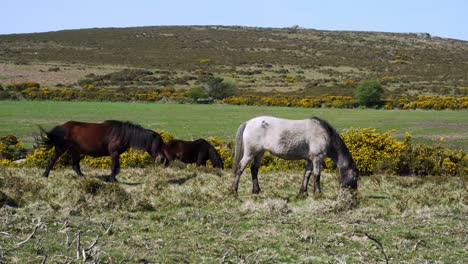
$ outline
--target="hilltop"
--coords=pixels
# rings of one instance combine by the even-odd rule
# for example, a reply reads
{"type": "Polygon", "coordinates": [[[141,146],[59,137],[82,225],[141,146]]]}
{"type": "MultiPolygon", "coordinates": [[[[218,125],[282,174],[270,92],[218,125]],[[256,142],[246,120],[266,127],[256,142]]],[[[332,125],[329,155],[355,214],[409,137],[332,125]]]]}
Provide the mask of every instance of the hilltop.
{"type": "MultiPolygon", "coordinates": [[[[0,83],[13,82],[14,71],[9,70],[15,65],[26,71],[41,72],[45,75],[61,74],[56,72],[66,69],[79,69],[83,71],[64,78],[68,85],[90,73],[106,73],[125,68],[139,68],[153,70],[165,70],[181,76],[194,74],[201,70],[223,77],[233,79],[241,89],[253,92],[301,92],[313,94],[350,94],[346,85],[364,79],[378,79],[383,82],[388,93],[403,94],[427,94],[458,95],[467,93],[468,81],[468,42],[459,40],[434,37],[424,33],[397,33],[317,30],[294,27],[290,28],[269,28],[222,26],[157,26],[151,27],[117,28],[99,28],[27,34],[0,35],[0,61],[4,62],[0,67],[5,67],[0,74],[0,83]],[[59,65],[59,70],[51,70],[50,65],[59,65]],[[41,68],[31,68],[38,65],[48,65],[41,68]]],[[[179,85],[193,85],[190,81],[179,85]]],[[[48,85],[54,84],[52,79],[48,85]]]]}

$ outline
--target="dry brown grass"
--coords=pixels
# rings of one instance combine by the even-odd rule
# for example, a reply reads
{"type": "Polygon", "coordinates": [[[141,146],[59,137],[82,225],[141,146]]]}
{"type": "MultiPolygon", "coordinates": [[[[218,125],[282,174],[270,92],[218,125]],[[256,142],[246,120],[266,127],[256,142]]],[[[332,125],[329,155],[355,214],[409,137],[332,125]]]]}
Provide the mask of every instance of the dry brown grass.
{"type": "Polygon", "coordinates": [[[424,178],[377,175],[361,178],[358,192],[339,191],[336,175],[324,174],[322,183],[323,193],[303,199],[297,196],[302,176],[300,172],[273,172],[260,174],[261,194],[251,195],[251,181],[247,173],[241,180],[238,199],[229,193],[233,175],[225,171],[221,177],[213,169],[197,169],[192,166],[163,168],[156,166],[142,169],[124,169],[118,177],[120,184],[104,183],[96,177],[104,174],[108,170],[89,170],[87,178],[77,179],[71,169],[60,169],[53,171],[48,179],[39,178],[42,170],[33,168],[0,168],[0,260],[9,263],[21,263],[32,260],[40,261],[46,256],[50,262],[81,261],[76,258],[76,238],[79,230],[82,250],[97,241],[96,245],[86,253],[89,261],[102,262],[224,262],[312,262],[316,263],[345,262],[380,262],[385,260],[381,247],[391,262],[440,262],[463,263],[466,259],[466,238],[468,234],[464,225],[468,211],[465,178],[428,177],[424,178]],[[28,238],[22,245],[15,246],[28,238]]]}

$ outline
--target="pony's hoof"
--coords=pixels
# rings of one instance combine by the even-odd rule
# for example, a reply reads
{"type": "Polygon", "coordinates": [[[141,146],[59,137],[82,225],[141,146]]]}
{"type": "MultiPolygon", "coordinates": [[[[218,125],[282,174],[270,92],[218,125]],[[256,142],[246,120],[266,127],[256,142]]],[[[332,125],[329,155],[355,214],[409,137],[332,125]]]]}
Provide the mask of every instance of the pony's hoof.
{"type": "Polygon", "coordinates": [[[261,189],[253,189],[252,192],[254,194],[259,194],[261,191],[261,189]]]}
{"type": "Polygon", "coordinates": [[[118,182],[116,178],[114,177],[109,177],[107,180],[107,182],[114,183],[118,182]]]}
{"type": "Polygon", "coordinates": [[[103,176],[101,177],[100,177],[103,181],[111,183],[116,182],[117,182],[117,179],[115,177],[111,176],[103,176]]]}
{"type": "Polygon", "coordinates": [[[308,197],[308,193],[306,192],[299,192],[297,196],[295,196],[299,199],[304,199],[308,197]]]}

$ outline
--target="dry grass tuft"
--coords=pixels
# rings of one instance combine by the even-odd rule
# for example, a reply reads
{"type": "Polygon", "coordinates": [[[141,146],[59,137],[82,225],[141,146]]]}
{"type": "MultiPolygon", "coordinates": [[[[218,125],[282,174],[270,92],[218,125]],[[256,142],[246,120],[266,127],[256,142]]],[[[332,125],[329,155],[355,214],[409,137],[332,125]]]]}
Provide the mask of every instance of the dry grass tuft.
{"type": "Polygon", "coordinates": [[[357,196],[355,191],[344,189],[340,189],[336,199],[329,199],[313,200],[310,204],[305,206],[295,207],[294,212],[305,212],[307,213],[321,215],[333,213],[344,213],[354,209],[358,207],[358,201],[357,196]]]}
{"type": "Polygon", "coordinates": [[[292,210],[290,209],[286,200],[278,199],[266,199],[266,200],[260,203],[259,202],[251,201],[247,201],[242,204],[240,211],[244,213],[267,213],[273,215],[286,215],[292,212],[292,210]]]}

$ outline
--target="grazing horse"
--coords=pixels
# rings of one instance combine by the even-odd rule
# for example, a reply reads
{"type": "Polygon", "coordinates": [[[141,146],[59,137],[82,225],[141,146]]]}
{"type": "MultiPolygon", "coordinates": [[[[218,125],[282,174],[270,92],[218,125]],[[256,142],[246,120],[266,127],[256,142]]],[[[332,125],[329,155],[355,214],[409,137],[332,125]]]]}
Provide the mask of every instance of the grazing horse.
{"type": "Polygon", "coordinates": [[[223,162],[219,154],[216,150],[210,143],[203,139],[198,139],[194,141],[172,140],[164,144],[163,151],[165,160],[164,163],[167,167],[172,161],[176,159],[181,161],[185,163],[196,163],[197,166],[206,166],[207,160],[210,160],[214,168],[224,169],[223,162]]]}
{"type": "Polygon", "coordinates": [[[265,151],[269,151],[273,155],[284,159],[293,160],[297,160],[302,159],[306,160],[306,165],[304,177],[300,189],[300,194],[307,195],[307,189],[309,180],[312,172],[315,178],[314,183],[314,192],[321,192],[320,185],[321,164],[325,157],[331,157],[339,169],[340,175],[340,184],[342,188],[348,188],[357,189],[357,184],[359,172],[348,149],[335,129],[328,123],[320,118],[314,117],[303,120],[291,120],[278,118],[267,116],[261,116],[252,119],[242,124],[239,128],[236,135],[236,142],[234,162],[233,168],[235,177],[232,187],[233,194],[237,194],[239,179],[249,161],[253,159],[251,166],[251,170],[253,186],[253,193],[259,193],[260,189],[257,177],[261,159],[265,151]]]}
{"type": "Polygon", "coordinates": [[[72,162],[72,167],[78,176],[83,176],[80,167],[80,154],[83,154],[95,157],[106,156],[110,156],[112,161],[111,168],[111,173],[107,180],[111,182],[116,182],[116,176],[119,172],[120,168],[119,160],[120,154],[126,151],[130,146],[148,152],[154,159],[161,152],[164,143],[160,135],[152,130],[146,129],[136,124],[112,120],[108,120],[101,123],[91,123],[70,121],[55,127],[48,132],[40,127],[41,131],[42,142],[47,150],[55,147],[54,153],[50,159],[42,177],[48,177],[50,171],[58,158],[67,151],[71,154],[72,162]]]}

